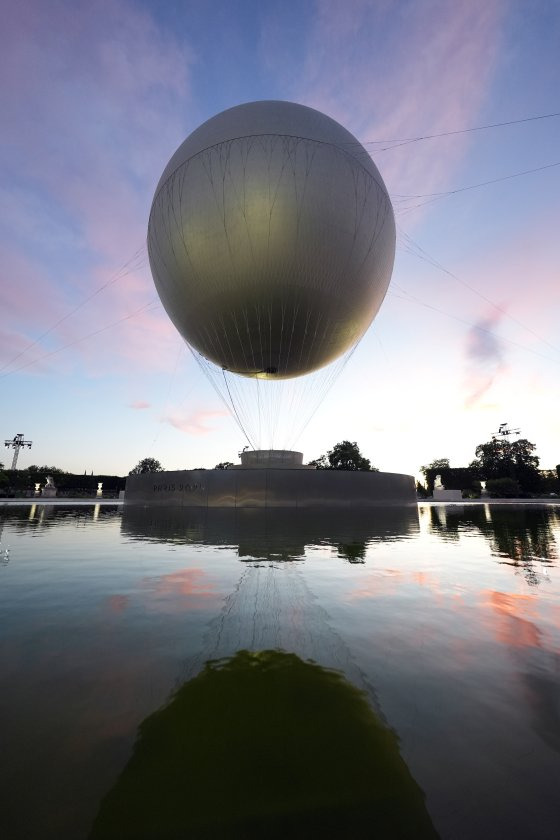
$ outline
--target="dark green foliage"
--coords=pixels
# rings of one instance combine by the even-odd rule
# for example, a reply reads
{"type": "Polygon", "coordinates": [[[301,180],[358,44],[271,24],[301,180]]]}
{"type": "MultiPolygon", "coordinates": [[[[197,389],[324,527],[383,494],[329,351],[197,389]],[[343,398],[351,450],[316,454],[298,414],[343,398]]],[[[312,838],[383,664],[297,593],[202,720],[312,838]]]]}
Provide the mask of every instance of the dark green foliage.
{"type": "Polygon", "coordinates": [[[351,442],[346,440],[337,444],[327,453],[330,466],[333,469],[341,470],[364,471],[368,471],[372,469],[369,459],[367,459],[362,455],[356,442],[351,442]]]}
{"type": "Polygon", "coordinates": [[[463,492],[463,498],[472,499],[476,499],[480,498],[482,489],[480,481],[477,479],[473,479],[472,483],[470,488],[462,488],[463,492]]]}
{"type": "Polygon", "coordinates": [[[159,461],[151,457],[147,457],[139,461],[137,465],[128,473],[130,475],[159,472],[164,470],[164,468],[159,461]]]}
{"type": "Polygon", "coordinates": [[[420,467],[420,470],[426,478],[428,470],[433,470],[450,469],[450,463],[448,458],[439,458],[441,459],[436,459],[429,464],[424,466],[420,467]]]}
{"type": "Polygon", "coordinates": [[[553,493],[560,494],[560,479],[557,475],[557,470],[543,470],[539,472],[541,477],[539,491],[544,494],[548,494],[553,493]]]}
{"type": "Polygon", "coordinates": [[[472,476],[477,479],[482,479],[480,463],[477,459],[473,459],[469,465],[468,468],[472,476]]]}
{"type": "Polygon", "coordinates": [[[66,474],[66,476],[55,478],[55,484],[60,492],[70,492],[74,491],[91,492],[95,492],[100,481],[103,485],[102,490],[104,494],[109,493],[117,493],[121,490],[125,489],[126,477],[106,475],[82,475],[66,474]]]}
{"type": "Polygon", "coordinates": [[[489,479],[486,484],[486,488],[489,495],[496,498],[514,498],[519,497],[521,490],[519,483],[516,480],[509,477],[504,477],[500,478],[489,479]]]}
{"type": "Polygon", "coordinates": [[[327,454],[309,462],[309,464],[315,466],[319,469],[329,469],[353,471],[378,471],[376,467],[372,467],[370,461],[362,455],[356,442],[352,442],[345,440],[335,445],[327,454]]]}
{"type": "Polygon", "coordinates": [[[536,446],[525,439],[510,441],[506,438],[495,438],[488,442],[476,446],[476,462],[482,479],[510,478],[518,481],[521,489],[526,492],[539,492],[540,487],[539,458],[534,453],[536,446]]]}
{"type": "Polygon", "coordinates": [[[318,469],[331,469],[326,455],[323,455],[318,458],[310,461],[309,464],[310,466],[314,466],[318,469]]]}
{"type": "MultiPolygon", "coordinates": [[[[85,475],[60,472],[54,475],[54,482],[58,492],[58,496],[93,496],[96,492],[99,481],[103,484],[102,490],[104,497],[116,495],[125,488],[126,478],[121,476],[101,475],[85,475]]],[[[25,470],[7,470],[2,474],[6,476],[6,481],[2,481],[0,472],[0,494],[20,497],[33,496],[36,482],[44,487],[47,475],[53,475],[53,472],[32,472],[28,469],[25,470]]]]}
{"type": "Polygon", "coordinates": [[[59,475],[63,475],[67,472],[57,467],[44,465],[39,466],[37,465],[30,465],[26,470],[27,472],[32,473],[39,473],[44,474],[44,476],[50,475],[52,476],[59,475]]]}
{"type": "Polygon", "coordinates": [[[233,462],[225,461],[226,462],[221,462],[216,465],[214,469],[221,469],[219,470],[228,469],[234,466],[233,462]]]}
{"type": "Polygon", "coordinates": [[[427,468],[426,473],[426,487],[430,496],[433,494],[434,483],[436,475],[441,475],[441,479],[445,489],[466,491],[475,493],[480,490],[480,484],[478,480],[477,471],[469,467],[464,468],[427,468]]]}
{"type": "Polygon", "coordinates": [[[230,659],[208,663],[199,675],[182,686],[168,705],[142,722],[133,755],[115,785],[101,804],[89,840],[164,840],[225,838],[236,840],[331,837],[342,838],[433,838],[437,837],[425,808],[424,797],[400,755],[396,735],[374,714],[364,694],[344,680],[340,674],[299,659],[295,654],[273,651],[254,652],[240,651],[230,659]]]}
{"type": "MultiPolygon", "coordinates": [[[[452,468],[444,466],[448,459],[439,459],[420,469],[426,477],[426,484],[429,495],[433,493],[435,476],[440,474],[445,489],[458,489],[464,491],[464,495],[468,497],[476,496],[480,490],[479,479],[489,480],[507,478],[517,483],[518,489],[517,495],[556,492],[547,472],[538,471],[539,459],[534,453],[536,446],[525,439],[511,441],[506,438],[495,438],[476,447],[476,457],[467,468],[452,468]]],[[[504,488],[515,485],[498,485],[504,488]]]]}

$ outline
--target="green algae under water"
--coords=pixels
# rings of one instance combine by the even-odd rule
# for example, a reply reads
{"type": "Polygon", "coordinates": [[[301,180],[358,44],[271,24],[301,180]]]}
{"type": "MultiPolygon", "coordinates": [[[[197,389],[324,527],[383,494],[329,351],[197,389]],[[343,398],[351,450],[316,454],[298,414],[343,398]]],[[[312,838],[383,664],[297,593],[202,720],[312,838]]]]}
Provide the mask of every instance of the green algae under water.
{"type": "Polygon", "coordinates": [[[375,714],[364,693],[347,682],[342,675],[287,652],[269,650],[260,652],[241,651],[231,658],[208,662],[200,674],[184,684],[164,707],[148,717],[141,725],[133,754],[114,787],[102,801],[89,840],[141,838],[238,838],[269,837],[437,838],[425,807],[424,796],[400,755],[397,737],[375,714]]]}

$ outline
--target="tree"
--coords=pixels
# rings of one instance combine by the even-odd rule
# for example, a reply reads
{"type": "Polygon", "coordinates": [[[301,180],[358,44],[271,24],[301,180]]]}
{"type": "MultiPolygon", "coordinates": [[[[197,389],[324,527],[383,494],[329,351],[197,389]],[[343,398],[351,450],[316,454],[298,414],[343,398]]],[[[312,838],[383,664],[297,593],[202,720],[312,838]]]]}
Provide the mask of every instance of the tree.
{"type": "Polygon", "coordinates": [[[519,483],[522,490],[529,492],[540,492],[541,489],[542,477],[539,470],[539,457],[533,454],[536,448],[534,444],[530,443],[527,439],[520,439],[512,443],[512,450],[515,466],[515,478],[519,483]]]}
{"type": "Polygon", "coordinates": [[[439,458],[441,459],[436,459],[429,464],[424,466],[420,466],[420,471],[426,476],[429,469],[450,469],[450,463],[448,458],[439,458]]]}
{"type": "Polygon", "coordinates": [[[128,474],[132,475],[148,473],[159,472],[164,470],[164,468],[158,460],[149,457],[141,460],[138,463],[128,474]]]}
{"type": "Polygon", "coordinates": [[[42,465],[31,465],[27,468],[27,472],[32,473],[44,473],[47,475],[62,475],[67,473],[60,468],[54,466],[42,465]]]}
{"type": "Polygon", "coordinates": [[[216,465],[215,468],[221,470],[228,469],[234,466],[233,462],[225,461],[226,462],[221,462],[216,465]]]}
{"type": "Polygon", "coordinates": [[[502,478],[509,478],[518,482],[523,491],[538,491],[541,479],[538,468],[540,459],[534,453],[537,446],[526,439],[512,440],[493,438],[490,442],[479,444],[475,449],[476,459],[471,466],[478,468],[481,478],[488,480],[502,478]]]}
{"type": "Polygon", "coordinates": [[[321,455],[320,457],[309,462],[309,466],[314,466],[318,469],[331,469],[326,455],[321,455]]]}
{"type": "Polygon", "coordinates": [[[518,482],[514,479],[507,477],[489,479],[486,484],[486,490],[491,497],[503,498],[515,498],[519,496],[521,488],[518,482]]]}
{"type": "Polygon", "coordinates": [[[557,474],[556,470],[544,470],[539,472],[541,477],[539,490],[542,494],[556,494],[560,493],[560,479],[557,474]]]}
{"type": "Polygon", "coordinates": [[[468,468],[471,472],[474,478],[478,480],[482,479],[481,470],[481,466],[479,460],[475,459],[469,463],[468,468]]]}
{"type": "Polygon", "coordinates": [[[331,469],[341,470],[362,471],[377,471],[377,468],[372,468],[369,460],[362,455],[356,442],[352,442],[345,440],[335,445],[327,454],[329,464],[331,469]]]}

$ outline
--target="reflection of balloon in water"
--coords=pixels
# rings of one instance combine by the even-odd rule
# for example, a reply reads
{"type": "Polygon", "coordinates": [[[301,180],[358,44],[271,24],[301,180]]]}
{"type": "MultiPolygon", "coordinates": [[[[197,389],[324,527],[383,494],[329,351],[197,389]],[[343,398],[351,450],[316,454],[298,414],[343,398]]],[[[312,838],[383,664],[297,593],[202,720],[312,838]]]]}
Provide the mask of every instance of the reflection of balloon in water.
{"type": "Polygon", "coordinates": [[[178,689],[169,704],[142,722],[132,758],[101,805],[90,838],[204,838],[217,837],[238,838],[369,837],[437,838],[424,804],[424,796],[399,753],[398,740],[370,708],[364,695],[339,674],[281,651],[239,652],[232,658],[208,663],[201,673],[178,689]]]}
{"type": "Polygon", "coordinates": [[[182,336],[202,357],[225,370],[242,376],[276,380],[298,377],[324,367],[355,346],[375,317],[388,288],[395,252],[395,225],[391,202],[376,166],[357,140],[338,123],[318,111],[290,102],[266,101],[241,105],[216,115],[193,132],[175,152],[160,179],[152,205],[148,234],[148,246],[153,278],[162,303],[182,336]]]}

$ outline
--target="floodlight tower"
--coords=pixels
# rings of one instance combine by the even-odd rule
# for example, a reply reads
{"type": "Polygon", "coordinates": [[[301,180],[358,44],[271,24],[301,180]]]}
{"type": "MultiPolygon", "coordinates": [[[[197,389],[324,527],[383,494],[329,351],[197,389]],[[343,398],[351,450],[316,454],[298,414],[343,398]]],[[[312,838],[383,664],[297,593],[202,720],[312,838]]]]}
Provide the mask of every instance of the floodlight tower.
{"type": "Polygon", "coordinates": [[[493,434],[492,437],[493,440],[497,440],[499,436],[506,439],[513,435],[519,435],[521,430],[519,428],[515,429],[510,428],[507,423],[502,423],[499,427],[498,432],[493,434]]]}
{"type": "Polygon", "coordinates": [[[5,440],[5,448],[14,448],[14,453],[11,467],[12,471],[16,469],[17,462],[20,450],[25,447],[32,448],[32,441],[28,441],[24,440],[24,433],[19,433],[11,440],[5,440]]]}

